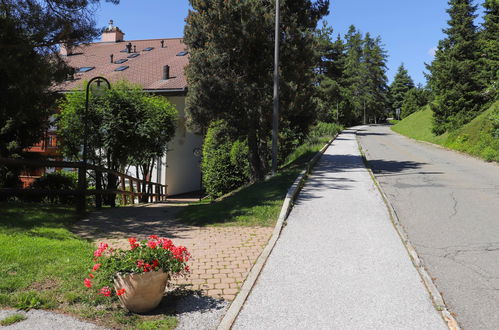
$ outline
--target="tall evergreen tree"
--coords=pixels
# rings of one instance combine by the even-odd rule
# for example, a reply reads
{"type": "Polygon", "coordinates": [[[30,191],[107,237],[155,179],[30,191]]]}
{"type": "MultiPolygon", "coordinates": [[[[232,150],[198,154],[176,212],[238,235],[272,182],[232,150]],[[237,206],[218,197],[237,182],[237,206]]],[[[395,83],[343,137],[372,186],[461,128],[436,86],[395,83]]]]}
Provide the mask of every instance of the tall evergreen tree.
{"type": "Polygon", "coordinates": [[[480,112],[483,103],[482,90],[477,74],[478,68],[478,52],[477,29],[474,23],[476,7],[472,4],[472,0],[450,0],[448,12],[450,16],[448,23],[448,28],[443,30],[447,37],[439,42],[434,61],[427,67],[430,72],[428,79],[429,85],[435,97],[431,105],[434,114],[433,132],[440,135],[446,131],[455,129],[470,121],[480,112]]]}
{"type": "Polygon", "coordinates": [[[363,49],[363,40],[362,35],[352,24],[345,36],[345,57],[343,77],[343,83],[341,108],[348,110],[343,112],[343,123],[350,125],[357,124],[362,122],[365,102],[363,98],[365,94],[364,69],[366,68],[362,65],[363,49]]]}
{"type": "MultiPolygon", "coordinates": [[[[258,180],[263,178],[267,170],[270,153],[269,146],[272,119],[272,86],[275,1],[250,0],[246,1],[224,0],[190,0],[192,9],[189,13],[185,29],[184,38],[191,56],[189,65],[186,72],[190,90],[186,108],[191,123],[204,131],[212,120],[224,119],[236,133],[234,139],[247,138],[252,180],[258,180]]],[[[309,126],[314,120],[315,109],[313,98],[315,91],[317,56],[315,52],[313,32],[320,18],[328,13],[329,0],[312,1],[308,0],[285,1],[281,7],[282,18],[281,27],[281,115],[280,122],[282,137],[286,139],[286,132],[306,132],[309,126]]]]}
{"type": "Polygon", "coordinates": [[[485,95],[488,100],[496,100],[499,96],[499,14],[499,1],[495,0],[487,0],[483,3],[484,11],[484,20],[479,37],[480,49],[480,78],[482,85],[486,88],[485,95]]]}
{"type": "Polygon", "coordinates": [[[384,116],[387,104],[387,90],[386,63],[387,55],[382,46],[380,37],[373,39],[367,32],[364,39],[363,56],[364,76],[366,107],[366,121],[372,121],[376,123],[380,117],[384,116]]]}
{"type": "Polygon", "coordinates": [[[405,94],[415,86],[413,81],[408,72],[405,68],[403,62],[398,68],[397,72],[391,85],[389,89],[389,96],[390,110],[394,113],[397,109],[401,109],[404,100],[405,94]]]}

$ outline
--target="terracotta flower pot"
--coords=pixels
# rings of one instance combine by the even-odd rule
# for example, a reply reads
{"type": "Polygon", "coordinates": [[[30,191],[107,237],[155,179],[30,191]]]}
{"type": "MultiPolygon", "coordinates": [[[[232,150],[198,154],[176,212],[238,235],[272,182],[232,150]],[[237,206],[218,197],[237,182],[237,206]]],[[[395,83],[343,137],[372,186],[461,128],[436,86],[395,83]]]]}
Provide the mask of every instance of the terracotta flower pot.
{"type": "Polygon", "coordinates": [[[122,275],[118,274],[114,281],[115,290],[121,289],[125,289],[125,293],[119,297],[120,300],[124,307],[130,311],[136,313],[146,313],[156,308],[159,304],[164,296],[165,288],[169,278],[169,275],[161,270],[159,271],[147,272],[139,274],[130,274],[122,275]]]}

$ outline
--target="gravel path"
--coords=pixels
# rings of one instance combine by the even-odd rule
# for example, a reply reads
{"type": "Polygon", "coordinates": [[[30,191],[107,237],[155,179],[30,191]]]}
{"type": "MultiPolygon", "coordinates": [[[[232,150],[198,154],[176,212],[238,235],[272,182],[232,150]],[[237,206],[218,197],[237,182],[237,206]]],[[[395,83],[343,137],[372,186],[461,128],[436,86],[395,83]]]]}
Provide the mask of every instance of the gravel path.
{"type": "Polygon", "coordinates": [[[347,130],[338,137],[319,162],[300,194],[279,240],[235,324],[233,329],[447,329],[431,302],[429,295],[423,284],[390,220],[387,209],[362,162],[353,130],[347,130]]]}

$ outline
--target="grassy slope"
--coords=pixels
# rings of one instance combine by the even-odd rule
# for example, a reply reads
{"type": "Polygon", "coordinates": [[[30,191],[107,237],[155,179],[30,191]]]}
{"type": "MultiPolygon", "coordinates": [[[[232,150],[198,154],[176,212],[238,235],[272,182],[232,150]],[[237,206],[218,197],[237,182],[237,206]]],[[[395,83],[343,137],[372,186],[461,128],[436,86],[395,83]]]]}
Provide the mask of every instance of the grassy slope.
{"type": "Polygon", "coordinates": [[[306,143],[297,148],[285,161],[285,166],[279,171],[277,175],[266,181],[253,184],[238,190],[216,202],[212,203],[207,202],[191,205],[183,211],[180,215],[181,220],[186,223],[196,225],[229,226],[274,226],[279,214],[284,199],[288,189],[311,158],[331,139],[333,135],[314,138],[311,143],[306,143]]]}
{"type": "Polygon", "coordinates": [[[488,161],[499,161],[499,139],[492,137],[491,132],[492,126],[488,116],[499,107],[499,102],[497,102],[469,123],[454,132],[444,134],[436,137],[431,131],[433,113],[429,107],[422,108],[422,110],[412,114],[392,127],[392,130],[409,137],[441,145],[451,149],[467,153],[471,155],[476,156],[488,161]]]}
{"type": "MultiPolygon", "coordinates": [[[[149,321],[127,313],[114,307],[112,302],[108,299],[91,292],[83,286],[83,281],[92,265],[92,253],[95,247],[89,242],[79,238],[71,233],[67,227],[77,220],[74,210],[68,207],[33,204],[0,202],[0,209],[0,296],[0,307],[5,306],[23,309],[38,308],[63,310],[111,327],[130,327],[135,328],[147,325],[149,321]]],[[[166,321],[172,329],[176,321],[175,317],[165,316],[166,321]]]]}

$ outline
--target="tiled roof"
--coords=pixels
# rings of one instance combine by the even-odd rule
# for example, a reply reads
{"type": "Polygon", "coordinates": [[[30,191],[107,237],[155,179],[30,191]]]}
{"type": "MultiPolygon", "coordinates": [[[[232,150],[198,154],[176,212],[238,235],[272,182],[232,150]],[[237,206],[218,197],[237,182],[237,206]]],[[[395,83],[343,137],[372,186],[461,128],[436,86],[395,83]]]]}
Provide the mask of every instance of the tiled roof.
{"type": "Polygon", "coordinates": [[[69,91],[82,86],[82,81],[87,81],[97,76],[102,76],[106,78],[112,83],[117,81],[124,80],[140,85],[146,90],[185,91],[187,84],[183,69],[188,63],[188,56],[176,56],[180,52],[185,51],[186,47],[182,42],[181,38],[173,39],[158,39],[127,41],[113,43],[99,42],[80,46],[73,51],[74,55],[65,56],[67,63],[73,68],[88,67],[96,67],[88,72],[76,73],[73,80],[68,80],[54,87],[56,91],[69,91]],[[126,50],[126,45],[130,42],[132,46],[136,46],[136,51],[139,56],[132,58],[126,58],[132,54],[120,51],[126,50]],[[163,81],[163,68],[166,64],[170,66],[170,79],[163,81]],[[113,63],[123,58],[128,60],[120,64],[111,63],[110,57],[113,53],[113,63]],[[129,66],[125,71],[113,71],[120,66],[129,66]],[[149,47],[155,47],[150,51],[143,51],[149,47]],[[164,40],[164,48],[161,48],[161,40],[164,40]]]}

